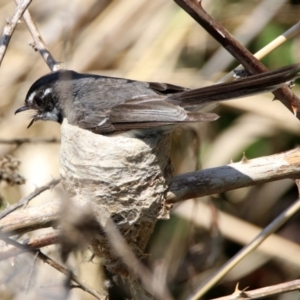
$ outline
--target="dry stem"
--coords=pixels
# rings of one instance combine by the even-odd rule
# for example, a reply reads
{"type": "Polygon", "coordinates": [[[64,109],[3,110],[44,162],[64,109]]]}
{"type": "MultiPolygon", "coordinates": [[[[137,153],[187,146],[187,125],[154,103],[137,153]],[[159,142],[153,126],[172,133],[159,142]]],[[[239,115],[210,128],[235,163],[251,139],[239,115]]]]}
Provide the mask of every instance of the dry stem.
{"type": "Polygon", "coordinates": [[[27,8],[30,4],[32,0],[23,0],[21,3],[21,0],[18,4],[14,14],[13,15],[10,19],[7,19],[6,23],[7,23],[5,27],[4,28],[2,37],[0,43],[0,66],[1,66],[4,56],[13,33],[19,21],[19,20],[22,16],[27,8]]]}

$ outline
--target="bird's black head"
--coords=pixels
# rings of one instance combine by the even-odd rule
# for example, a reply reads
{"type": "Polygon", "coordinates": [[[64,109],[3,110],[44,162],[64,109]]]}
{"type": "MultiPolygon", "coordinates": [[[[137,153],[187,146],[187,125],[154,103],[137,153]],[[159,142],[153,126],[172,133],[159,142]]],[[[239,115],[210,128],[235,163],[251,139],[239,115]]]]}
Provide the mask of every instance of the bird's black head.
{"type": "Polygon", "coordinates": [[[69,82],[75,77],[76,77],[77,73],[72,71],[66,70],[62,70],[47,74],[38,79],[30,88],[26,96],[25,105],[16,110],[15,114],[25,111],[29,110],[33,110],[36,112],[33,116],[30,123],[29,122],[28,129],[36,120],[50,120],[62,123],[63,119],[64,118],[59,99],[61,98],[61,92],[63,92],[63,88],[60,86],[65,86],[69,82]]]}

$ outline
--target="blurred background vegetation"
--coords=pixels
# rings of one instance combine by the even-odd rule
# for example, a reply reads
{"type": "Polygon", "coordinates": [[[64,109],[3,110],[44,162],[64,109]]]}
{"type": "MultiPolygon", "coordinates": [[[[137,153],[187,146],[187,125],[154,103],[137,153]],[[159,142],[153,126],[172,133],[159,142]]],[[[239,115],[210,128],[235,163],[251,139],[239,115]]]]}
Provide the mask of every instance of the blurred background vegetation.
{"type": "MultiPolygon", "coordinates": [[[[62,63],[62,67],[79,71],[140,80],[168,82],[189,87],[199,87],[212,84],[238,64],[235,60],[212,39],[197,23],[171,0],[54,0],[50,1],[34,0],[29,9],[45,42],[54,57],[62,63]]],[[[233,237],[240,227],[228,224],[223,228],[218,225],[219,209],[238,222],[241,220],[264,227],[297,197],[297,191],[292,180],[286,180],[245,188],[210,197],[193,200],[208,203],[210,209],[206,212],[216,221],[199,227],[193,224],[193,218],[202,219],[207,217],[198,212],[188,218],[182,218],[176,212],[184,210],[184,206],[178,205],[170,221],[160,221],[148,249],[150,253],[148,263],[154,271],[161,271],[176,299],[182,299],[241,248],[242,243],[233,237]]],[[[233,100],[220,105],[214,110],[222,117],[214,123],[199,124],[179,128],[174,132],[172,157],[176,174],[206,168],[218,166],[239,160],[244,151],[248,159],[278,153],[298,146],[299,122],[279,101],[272,101],[272,94],[233,100]]],[[[60,138],[59,124],[49,122],[39,122],[27,130],[29,119],[22,115],[14,116],[14,111],[22,105],[27,91],[33,81],[50,70],[38,53],[29,45],[32,41],[25,24],[20,22],[14,34],[0,70],[0,116],[1,120],[0,139],[28,138],[60,138]]],[[[222,0],[203,0],[203,7],[231,33],[254,53],[300,20],[300,1],[222,0]]],[[[26,178],[26,183],[17,187],[1,183],[2,207],[15,202],[25,195],[59,175],[59,144],[25,144],[20,146],[14,145],[0,145],[0,156],[11,155],[20,161],[19,173],[26,178]]],[[[225,280],[207,295],[207,299],[232,293],[238,281],[242,289],[248,286],[252,289],[298,278],[300,274],[298,262],[292,263],[293,257],[275,257],[257,252],[243,262],[229,274],[225,280]]],[[[7,285],[0,290],[8,297],[19,294],[12,287],[16,283],[21,290],[28,270],[28,260],[20,256],[15,259],[13,272],[10,262],[1,262],[0,280],[7,285]]],[[[268,68],[273,69],[300,61],[299,48],[300,40],[297,36],[263,59],[268,68]]],[[[99,277],[99,262],[88,262],[89,253],[74,258],[78,274],[97,289],[99,277]]],[[[45,275],[36,277],[35,287],[52,288],[59,276],[47,266],[43,266],[45,275]]],[[[279,234],[297,243],[299,239],[299,215],[281,229],[279,234]]],[[[0,0],[0,23],[2,29],[16,8],[13,0],[0,0]]],[[[34,199],[30,205],[35,205],[63,197],[62,188],[56,188],[34,199]]],[[[93,299],[81,291],[73,290],[71,299],[93,299]]],[[[271,299],[299,299],[297,292],[271,299]]],[[[22,299],[37,299],[37,291],[33,292],[22,299]]],[[[49,246],[47,252],[55,256],[56,249],[49,246]]],[[[112,299],[122,299],[115,293],[112,299]]],[[[299,95],[297,85],[293,90],[299,95]]],[[[243,236],[251,235],[245,230],[243,236]]]]}

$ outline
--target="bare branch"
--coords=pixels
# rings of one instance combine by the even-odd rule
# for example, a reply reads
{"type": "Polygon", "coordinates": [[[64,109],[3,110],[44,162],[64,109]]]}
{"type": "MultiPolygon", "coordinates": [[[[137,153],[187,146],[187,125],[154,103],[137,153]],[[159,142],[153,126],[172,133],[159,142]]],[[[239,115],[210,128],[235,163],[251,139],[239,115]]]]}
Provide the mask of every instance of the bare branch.
{"type": "Polygon", "coordinates": [[[47,139],[39,138],[16,138],[12,139],[0,139],[0,144],[6,144],[10,145],[15,144],[19,146],[20,145],[29,143],[33,144],[42,143],[60,143],[60,139],[54,138],[47,139]]]}
{"type": "MultiPolygon", "coordinates": [[[[260,34],[267,25],[282,8],[282,7],[286,2],[286,0],[261,0],[252,11],[247,12],[240,25],[235,28],[232,34],[241,44],[246,45],[250,43],[256,36],[260,34]],[[263,18],[261,17],[263,14],[263,18]]],[[[215,51],[209,59],[204,65],[201,70],[201,74],[205,77],[209,77],[215,72],[219,72],[224,70],[228,68],[235,61],[234,57],[229,54],[223,47],[219,47],[219,49],[215,51]]]]}
{"type": "MultiPolygon", "coordinates": [[[[285,153],[251,160],[244,159],[240,162],[223,167],[200,171],[174,177],[169,194],[169,198],[177,201],[185,199],[195,195],[200,196],[211,194],[247,185],[251,185],[263,182],[285,178],[294,178],[299,176],[299,171],[300,149],[296,149],[285,153]],[[229,175],[228,170],[234,173],[229,175]],[[214,182],[212,178],[216,179],[214,182]]],[[[50,226],[54,220],[57,220],[59,213],[59,205],[51,203],[44,207],[36,208],[31,208],[29,213],[24,210],[18,212],[17,219],[10,215],[3,219],[0,223],[3,232],[12,231],[19,232],[23,232],[37,228],[50,226]],[[35,210],[36,214],[31,212],[35,210]]]]}
{"type": "MultiPolygon", "coordinates": [[[[295,179],[300,175],[300,147],[293,150],[279,154],[254,159],[231,164],[224,166],[183,174],[174,177],[167,196],[167,202],[172,203],[177,202],[193,198],[225,192],[234,189],[287,178],[295,179]]],[[[20,210],[17,216],[8,216],[0,221],[0,228],[6,232],[12,231],[25,232],[31,229],[36,228],[51,226],[51,221],[58,219],[58,204],[52,203],[40,209],[44,210],[45,218],[43,219],[39,214],[40,212],[38,208],[35,214],[33,210],[29,215],[20,210]],[[20,221],[16,220],[20,217],[20,221]]]]}
{"type": "MultiPolygon", "coordinates": [[[[31,16],[28,10],[26,10],[23,16],[25,22],[32,36],[34,42],[33,47],[35,51],[39,51],[39,52],[51,70],[51,71],[55,71],[60,69],[60,63],[56,61],[50,52],[47,48],[43,40],[41,35],[38,30],[36,25],[31,17],[31,16]]],[[[19,0],[14,0],[17,4],[21,2],[19,0]]]]}
{"type": "Polygon", "coordinates": [[[54,179],[47,184],[41,187],[36,189],[35,191],[21,199],[16,203],[15,204],[10,206],[6,209],[0,213],[0,220],[7,215],[18,208],[24,205],[27,205],[28,202],[43,192],[49,189],[51,189],[55,186],[60,182],[60,179],[54,179]]]}
{"type": "Polygon", "coordinates": [[[279,154],[248,160],[247,159],[237,163],[233,163],[225,166],[207,169],[175,176],[170,187],[170,190],[167,196],[167,201],[171,203],[202,196],[216,194],[243,187],[251,186],[267,182],[288,178],[294,179],[300,176],[300,148],[298,148],[293,150],[279,154]]]}
{"type": "Polygon", "coordinates": [[[239,291],[241,290],[236,290],[233,294],[228,296],[216,298],[210,300],[234,300],[241,299],[239,300],[248,299],[257,299],[265,297],[269,297],[273,295],[276,295],[298,290],[300,289],[300,280],[298,279],[299,280],[295,280],[279,284],[253,290],[245,290],[239,291]]]}
{"type": "Polygon", "coordinates": [[[20,234],[34,230],[42,228],[46,228],[50,227],[59,219],[60,213],[60,206],[58,202],[52,202],[36,207],[32,207],[25,209],[20,210],[14,213],[8,215],[0,220],[0,227],[1,233],[5,233],[8,235],[20,234]]]}
{"type": "Polygon", "coordinates": [[[5,54],[9,43],[13,33],[20,19],[30,4],[32,0],[23,0],[21,3],[21,0],[18,4],[14,14],[11,18],[6,20],[6,25],[4,28],[2,37],[0,43],[0,65],[1,65],[5,54]]]}
{"type": "MultiPolygon", "coordinates": [[[[296,36],[300,33],[300,22],[298,22],[290,28],[261,49],[253,55],[260,60],[270,53],[275,50],[284,43],[288,41],[296,36]]],[[[241,64],[232,71],[228,73],[228,74],[218,81],[219,83],[224,82],[230,81],[233,79],[234,71],[234,70],[238,70],[243,68],[241,64]]]]}
{"type": "Polygon", "coordinates": [[[21,244],[28,246],[27,247],[27,249],[20,249],[19,247],[11,246],[6,245],[6,247],[0,247],[0,261],[15,256],[22,254],[22,253],[48,246],[53,244],[57,244],[58,242],[58,231],[54,231],[37,237],[32,237],[24,243],[21,244]]]}

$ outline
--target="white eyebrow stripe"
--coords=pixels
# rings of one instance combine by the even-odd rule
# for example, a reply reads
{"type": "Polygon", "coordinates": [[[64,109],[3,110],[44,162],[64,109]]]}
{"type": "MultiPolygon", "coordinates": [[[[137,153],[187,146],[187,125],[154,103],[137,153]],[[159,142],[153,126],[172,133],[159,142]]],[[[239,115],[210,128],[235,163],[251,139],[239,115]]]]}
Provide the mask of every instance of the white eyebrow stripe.
{"type": "Polygon", "coordinates": [[[28,102],[32,102],[36,94],[35,90],[34,92],[31,93],[28,99],[28,102]]]}
{"type": "Polygon", "coordinates": [[[100,122],[99,122],[97,126],[102,126],[105,122],[106,124],[106,122],[108,119],[108,117],[106,117],[100,122]]]}
{"type": "Polygon", "coordinates": [[[50,93],[52,92],[52,88],[48,88],[44,91],[43,96],[45,96],[50,93]]]}

